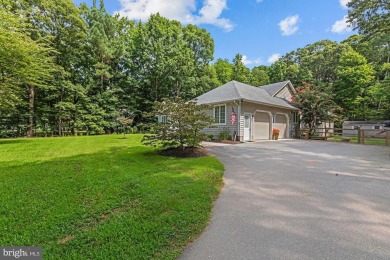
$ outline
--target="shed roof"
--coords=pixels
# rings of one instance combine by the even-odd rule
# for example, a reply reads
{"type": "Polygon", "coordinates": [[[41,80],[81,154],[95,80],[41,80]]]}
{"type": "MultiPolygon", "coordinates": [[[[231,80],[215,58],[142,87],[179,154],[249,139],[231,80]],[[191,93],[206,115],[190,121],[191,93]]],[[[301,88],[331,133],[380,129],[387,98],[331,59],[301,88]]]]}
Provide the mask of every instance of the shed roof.
{"type": "Polygon", "coordinates": [[[386,121],[344,121],[343,123],[344,127],[346,125],[385,125],[386,123],[386,121]]]}

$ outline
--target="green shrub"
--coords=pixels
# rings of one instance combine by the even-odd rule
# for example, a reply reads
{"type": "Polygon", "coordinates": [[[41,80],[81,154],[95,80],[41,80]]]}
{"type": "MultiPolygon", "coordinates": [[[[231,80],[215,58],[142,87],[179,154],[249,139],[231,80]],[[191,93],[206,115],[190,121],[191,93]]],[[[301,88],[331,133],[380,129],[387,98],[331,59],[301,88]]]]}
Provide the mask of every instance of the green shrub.
{"type": "Polygon", "coordinates": [[[221,140],[229,140],[229,132],[225,130],[221,132],[220,132],[218,136],[218,139],[221,140]]]}
{"type": "Polygon", "coordinates": [[[160,146],[164,149],[175,148],[180,148],[183,150],[187,147],[198,147],[200,143],[206,136],[200,131],[214,122],[214,120],[204,112],[211,107],[204,105],[197,105],[196,102],[192,101],[187,102],[180,98],[174,98],[173,100],[165,99],[161,102],[155,102],[154,107],[154,115],[165,115],[167,120],[163,123],[158,123],[151,127],[150,135],[145,135],[142,141],[143,145],[160,146]]]}

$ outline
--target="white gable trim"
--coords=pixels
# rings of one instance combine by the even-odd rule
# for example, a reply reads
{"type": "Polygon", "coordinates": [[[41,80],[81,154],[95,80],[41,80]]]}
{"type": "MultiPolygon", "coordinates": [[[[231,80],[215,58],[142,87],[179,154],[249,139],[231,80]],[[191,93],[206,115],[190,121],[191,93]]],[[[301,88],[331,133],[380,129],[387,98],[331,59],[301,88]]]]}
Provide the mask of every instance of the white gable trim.
{"type": "Polygon", "coordinates": [[[273,96],[274,97],[283,90],[284,87],[285,89],[286,85],[292,93],[292,94],[296,94],[296,91],[293,86],[291,82],[289,80],[283,87],[276,92],[273,96]]]}

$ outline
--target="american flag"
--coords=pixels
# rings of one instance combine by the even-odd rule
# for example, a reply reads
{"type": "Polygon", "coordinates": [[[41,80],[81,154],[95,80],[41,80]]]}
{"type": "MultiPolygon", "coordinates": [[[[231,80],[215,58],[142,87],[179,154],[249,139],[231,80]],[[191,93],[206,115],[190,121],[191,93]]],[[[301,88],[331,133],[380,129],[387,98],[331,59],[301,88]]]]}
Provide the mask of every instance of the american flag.
{"type": "Polygon", "coordinates": [[[236,118],[236,114],[233,108],[232,107],[232,111],[230,117],[230,121],[232,125],[235,123],[236,118]]]}

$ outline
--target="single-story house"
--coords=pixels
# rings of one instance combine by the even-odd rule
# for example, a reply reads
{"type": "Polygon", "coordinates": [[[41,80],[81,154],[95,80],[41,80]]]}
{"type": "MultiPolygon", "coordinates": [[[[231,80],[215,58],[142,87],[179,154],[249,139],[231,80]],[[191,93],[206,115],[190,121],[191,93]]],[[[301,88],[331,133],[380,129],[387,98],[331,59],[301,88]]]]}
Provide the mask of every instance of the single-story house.
{"type": "Polygon", "coordinates": [[[235,81],[231,81],[204,94],[196,98],[197,104],[207,104],[213,106],[207,113],[215,119],[214,125],[203,130],[204,134],[212,135],[217,139],[220,132],[229,132],[230,136],[237,135],[237,140],[244,141],[253,141],[265,139],[272,139],[272,132],[274,128],[280,129],[279,138],[290,138],[294,132],[294,127],[298,121],[298,109],[291,104],[292,97],[295,91],[290,81],[286,81],[258,87],[249,85],[235,81]]]}

